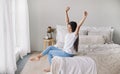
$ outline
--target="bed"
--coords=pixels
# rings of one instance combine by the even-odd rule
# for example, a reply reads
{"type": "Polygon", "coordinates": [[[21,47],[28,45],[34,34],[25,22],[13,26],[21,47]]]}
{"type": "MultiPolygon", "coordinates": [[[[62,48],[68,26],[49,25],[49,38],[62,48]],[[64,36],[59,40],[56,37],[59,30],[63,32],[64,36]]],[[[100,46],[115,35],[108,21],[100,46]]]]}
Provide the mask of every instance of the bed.
{"type": "MultiPolygon", "coordinates": [[[[93,27],[83,26],[80,31],[79,36],[79,47],[77,56],[83,57],[81,56],[86,56],[91,58],[95,61],[97,70],[97,74],[120,74],[120,46],[119,44],[115,44],[112,39],[113,37],[113,33],[114,29],[111,27],[102,27],[96,28],[98,27],[93,27]]],[[[55,46],[59,48],[62,48],[64,44],[64,39],[66,32],[67,34],[67,30],[66,26],[57,25],[56,27],[57,33],[56,38],[57,42],[55,46]]],[[[59,74],[60,72],[60,61],[56,61],[56,58],[53,58],[52,62],[53,61],[51,69],[53,72],[52,74],[56,73],[59,74]]]]}

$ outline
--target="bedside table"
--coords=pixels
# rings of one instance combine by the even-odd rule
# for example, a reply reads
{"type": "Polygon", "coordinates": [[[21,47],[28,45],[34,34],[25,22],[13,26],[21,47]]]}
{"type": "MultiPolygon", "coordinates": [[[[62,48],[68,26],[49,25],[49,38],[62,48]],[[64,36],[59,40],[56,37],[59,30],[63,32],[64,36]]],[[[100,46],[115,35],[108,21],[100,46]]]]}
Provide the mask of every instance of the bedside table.
{"type": "Polygon", "coordinates": [[[44,44],[43,48],[44,50],[49,46],[55,45],[54,44],[55,40],[53,39],[43,39],[43,46],[44,44]]]}

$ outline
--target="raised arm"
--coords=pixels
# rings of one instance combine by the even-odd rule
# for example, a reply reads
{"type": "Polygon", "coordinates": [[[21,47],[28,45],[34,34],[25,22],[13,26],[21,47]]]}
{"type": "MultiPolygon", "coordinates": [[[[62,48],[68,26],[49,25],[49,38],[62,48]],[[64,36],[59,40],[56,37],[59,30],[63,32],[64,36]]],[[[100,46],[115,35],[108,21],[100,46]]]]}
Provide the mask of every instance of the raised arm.
{"type": "Polygon", "coordinates": [[[65,13],[65,17],[66,25],[68,25],[69,21],[68,11],[70,10],[70,7],[66,7],[65,13]]]}
{"type": "Polygon", "coordinates": [[[87,11],[84,11],[84,15],[82,19],[83,20],[80,20],[79,24],[78,24],[76,29],[75,34],[78,35],[80,28],[84,22],[88,14],[87,11]]]}

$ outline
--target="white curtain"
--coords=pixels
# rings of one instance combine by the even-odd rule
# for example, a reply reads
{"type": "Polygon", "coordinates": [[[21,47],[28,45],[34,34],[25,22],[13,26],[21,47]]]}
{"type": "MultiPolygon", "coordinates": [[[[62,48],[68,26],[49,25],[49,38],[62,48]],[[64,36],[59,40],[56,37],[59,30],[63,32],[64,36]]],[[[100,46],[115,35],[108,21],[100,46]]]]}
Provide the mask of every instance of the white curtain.
{"type": "Polygon", "coordinates": [[[29,28],[28,13],[27,0],[0,0],[0,74],[15,74],[16,66],[16,59],[15,52],[18,51],[21,56],[23,56],[30,52],[30,47],[29,32],[29,28]]]}
{"type": "Polygon", "coordinates": [[[30,45],[29,30],[29,20],[28,7],[27,0],[16,0],[15,5],[16,9],[15,7],[16,12],[15,10],[16,16],[15,14],[16,23],[15,21],[16,27],[15,26],[16,29],[16,46],[18,51],[19,49],[20,55],[21,57],[25,55],[30,52],[30,45]]]}
{"type": "Polygon", "coordinates": [[[0,74],[14,74],[14,72],[16,69],[16,64],[14,52],[15,48],[15,28],[14,30],[15,25],[13,21],[14,17],[15,19],[13,12],[14,14],[13,10],[14,10],[13,6],[14,2],[11,1],[13,0],[0,0],[0,74]]]}

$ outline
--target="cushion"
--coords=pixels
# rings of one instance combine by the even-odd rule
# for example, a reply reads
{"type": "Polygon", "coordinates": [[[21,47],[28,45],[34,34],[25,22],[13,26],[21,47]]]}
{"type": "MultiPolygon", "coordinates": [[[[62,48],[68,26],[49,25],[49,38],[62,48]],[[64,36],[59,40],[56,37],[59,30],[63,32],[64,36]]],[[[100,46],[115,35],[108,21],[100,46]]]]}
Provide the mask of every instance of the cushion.
{"type": "Polygon", "coordinates": [[[92,27],[88,29],[88,35],[103,35],[105,40],[105,43],[112,43],[113,42],[112,37],[113,39],[113,31],[114,31],[112,27],[97,27],[99,28],[95,27],[92,27]]]}
{"type": "Polygon", "coordinates": [[[79,35],[79,44],[91,45],[94,44],[104,44],[105,42],[105,41],[102,35],[88,35],[90,36],[85,35],[81,35],[80,37],[79,35]]]}
{"type": "Polygon", "coordinates": [[[68,32],[67,29],[67,27],[65,26],[57,25],[56,28],[57,33],[56,37],[56,41],[59,42],[64,42],[65,36],[68,32]]]}

